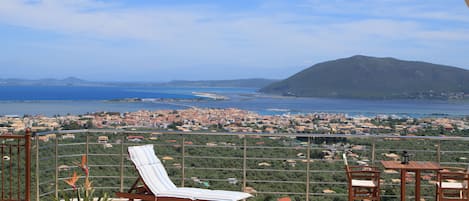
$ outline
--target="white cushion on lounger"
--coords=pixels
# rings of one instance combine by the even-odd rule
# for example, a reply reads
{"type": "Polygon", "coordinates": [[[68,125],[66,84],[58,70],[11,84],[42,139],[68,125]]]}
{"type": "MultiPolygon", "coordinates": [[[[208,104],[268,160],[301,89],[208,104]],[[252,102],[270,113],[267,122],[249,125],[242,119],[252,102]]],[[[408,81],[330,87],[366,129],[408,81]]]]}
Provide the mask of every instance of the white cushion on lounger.
{"type": "Polygon", "coordinates": [[[165,197],[174,197],[185,198],[195,200],[207,200],[228,201],[235,201],[251,197],[251,195],[247,193],[241,192],[229,191],[213,190],[194,188],[178,188],[176,189],[167,191],[159,193],[158,196],[165,197]]]}
{"type": "Polygon", "coordinates": [[[352,182],[352,186],[357,187],[376,187],[376,185],[373,181],[369,180],[357,180],[353,179],[352,182]]]}
{"type": "MultiPolygon", "coordinates": [[[[441,185],[442,188],[453,189],[462,189],[466,187],[466,185],[460,182],[442,182],[441,185]]],[[[440,184],[438,183],[437,183],[438,185],[440,184]]]]}
{"type": "Polygon", "coordinates": [[[158,197],[173,197],[190,199],[195,200],[225,201],[235,201],[245,199],[252,196],[250,194],[242,192],[231,191],[213,190],[194,188],[177,188],[170,179],[164,167],[161,162],[156,156],[154,152],[153,145],[145,145],[141,146],[133,146],[128,148],[129,154],[132,161],[135,165],[142,179],[152,193],[158,197]]]}
{"type": "Polygon", "coordinates": [[[146,145],[142,146],[136,146],[128,148],[131,160],[132,160],[146,185],[147,185],[154,194],[165,191],[174,189],[178,188],[174,184],[170,179],[164,167],[161,162],[156,156],[154,152],[153,145],[146,145]]]}

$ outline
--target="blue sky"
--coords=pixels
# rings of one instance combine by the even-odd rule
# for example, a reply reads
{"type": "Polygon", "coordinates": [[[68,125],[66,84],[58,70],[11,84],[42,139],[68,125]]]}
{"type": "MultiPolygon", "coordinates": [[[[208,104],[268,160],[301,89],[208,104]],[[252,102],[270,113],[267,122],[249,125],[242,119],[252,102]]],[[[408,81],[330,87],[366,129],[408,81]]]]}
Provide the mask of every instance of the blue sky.
{"type": "Polygon", "coordinates": [[[73,76],[88,80],[101,81],[152,81],[232,79],[257,77],[282,79],[316,63],[360,54],[373,56],[425,61],[469,69],[469,9],[463,0],[268,0],[177,0],[0,0],[0,64],[2,71],[0,78],[62,78],[73,76]]]}

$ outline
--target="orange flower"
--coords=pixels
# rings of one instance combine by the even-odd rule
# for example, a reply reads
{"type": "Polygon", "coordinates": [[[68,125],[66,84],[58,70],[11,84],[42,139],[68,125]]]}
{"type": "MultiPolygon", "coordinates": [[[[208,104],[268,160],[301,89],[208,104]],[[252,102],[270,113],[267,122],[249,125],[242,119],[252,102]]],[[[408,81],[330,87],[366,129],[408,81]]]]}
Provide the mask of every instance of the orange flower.
{"type": "Polygon", "coordinates": [[[86,155],[82,155],[81,164],[82,167],[86,165],[87,159],[86,155]]]}
{"type": "Polygon", "coordinates": [[[76,163],[77,166],[80,167],[87,177],[89,174],[89,170],[87,164],[87,159],[86,155],[82,155],[81,163],[80,164],[76,163]]]}
{"type": "Polygon", "coordinates": [[[71,178],[70,178],[66,180],[63,180],[75,190],[77,189],[76,186],[76,182],[78,181],[79,177],[75,171],[73,175],[71,178]]]}
{"type": "Polygon", "coordinates": [[[89,181],[88,177],[86,177],[84,185],[85,190],[89,191],[90,190],[92,189],[92,184],[91,186],[92,182],[90,181],[89,181]]]}

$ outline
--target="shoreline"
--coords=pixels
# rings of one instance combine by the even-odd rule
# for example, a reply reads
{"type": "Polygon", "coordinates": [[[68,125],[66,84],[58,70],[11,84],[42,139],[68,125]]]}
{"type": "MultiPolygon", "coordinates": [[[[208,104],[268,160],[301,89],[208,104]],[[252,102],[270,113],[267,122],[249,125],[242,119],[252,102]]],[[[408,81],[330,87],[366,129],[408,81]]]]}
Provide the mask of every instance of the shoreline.
{"type": "Polygon", "coordinates": [[[99,100],[97,101],[45,101],[11,102],[0,102],[0,116],[11,115],[16,115],[20,116],[27,115],[41,115],[48,116],[74,114],[75,115],[105,111],[110,112],[118,112],[122,113],[131,112],[142,110],[154,111],[159,110],[179,110],[189,108],[205,108],[209,109],[226,108],[234,108],[254,112],[263,115],[291,115],[316,113],[339,114],[344,114],[351,117],[362,116],[369,117],[382,116],[386,116],[418,118],[424,118],[441,117],[452,118],[469,117],[469,114],[459,113],[452,111],[387,111],[383,110],[367,111],[357,109],[355,110],[343,110],[336,108],[327,109],[321,108],[306,108],[302,110],[286,107],[276,107],[273,105],[267,105],[253,108],[250,104],[231,104],[230,101],[217,101],[210,100],[200,101],[162,101],[128,102],[108,102],[99,100]],[[217,103],[220,102],[221,105],[210,103],[217,103]]]}
{"type": "Polygon", "coordinates": [[[5,115],[43,115],[47,116],[73,114],[82,114],[102,111],[119,112],[131,112],[141,110],[162,110],[166,109],[175,110],[194,107],[201,108],[236,108],[267,115],[299,114],[314,113],[338,113],[347,114],[350,116],[359,116],[396,115],[402,117],[408,116],[417,118],[432,117],[465,117],[469,116],[469,103],[457,101],[417,100],[370,100],[311,98],[285,97],[272,96],[255,93],[255,94],[232,92],[233,93],[189,92],[185,92],[192,93],[189,98],[135,98],[104,100],[0,100],[0,116],[5,115]]]}
{"type": "Polygon", "coordinates": [[[216,100],[229,100],[230,98],[226,96],[220,95],[215,93],[203,92],[192,92],[193,95],[197,97],[206,98],[216,100]]]}

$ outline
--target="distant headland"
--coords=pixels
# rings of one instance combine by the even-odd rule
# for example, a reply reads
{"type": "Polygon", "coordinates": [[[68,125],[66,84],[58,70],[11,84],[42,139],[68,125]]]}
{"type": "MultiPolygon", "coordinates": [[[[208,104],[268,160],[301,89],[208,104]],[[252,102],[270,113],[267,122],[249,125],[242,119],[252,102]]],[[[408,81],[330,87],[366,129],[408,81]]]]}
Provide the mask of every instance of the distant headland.
{"type": "MultiPolygon", "coordinates": [[[[350,98],[355,99],[428,99],[451,100],[469,100],[469,70],[456,67],[417,61],[406,61],[388,57],[381,58],[368,56],[357,55],[351,57],[328,61],[316,64],[283,80],[265,79],[260,78],[225,80],[206,80],[192,81],[178,80],[167,82],[110,82],[88,81],[73,77],[62,79],[45,79],[33,80],[0,78],[0,86],[98,86],[121,87],[191,87],[202,88],[206,87],[235,88],[247,88],[258,89],[263,94],[298,97],[350,98]]],[[[225,98],[202,93],[195,96],[221,100],[225,100],[225,98]]]]}
{"type": "Polygon", "coordinates": [[[405,61],[392,58],[381,58],[357,55],[350,57],[316,64],[284,80],[269,85],[259,90],[264,93],[288,96],[309,97],[382,99],[469,99],[469,70],[460,68],[416,61],[405,61]]]}
{"type": "Polygon", "coordinates": [[[49,78],[45,79],[35,79],[37,80],[10,78],[0,78],[0,86],[108,86],[113,87],[111,86],[123,87],[121,86],[130,87],[195,87],[199,88],[208,87],[233,88],[261,88],[280,80],[258,78],[246,79],[220,80],[201,80],[195,81],[177,80],[166,82],[160,82],[156,81],[152,82],[117,82],[93,81],[89,81],[74,77],[70,77],[63,79],[53,79],[49,78]]]}

